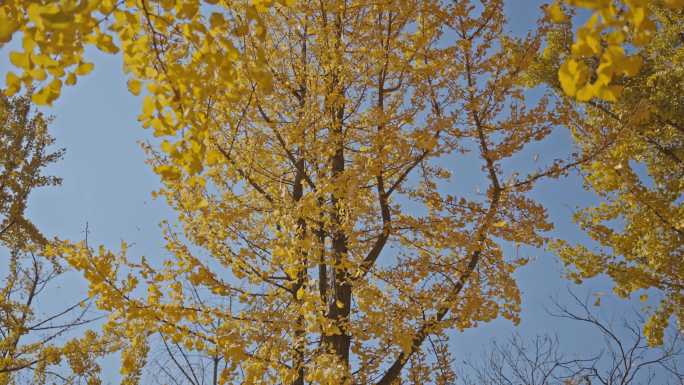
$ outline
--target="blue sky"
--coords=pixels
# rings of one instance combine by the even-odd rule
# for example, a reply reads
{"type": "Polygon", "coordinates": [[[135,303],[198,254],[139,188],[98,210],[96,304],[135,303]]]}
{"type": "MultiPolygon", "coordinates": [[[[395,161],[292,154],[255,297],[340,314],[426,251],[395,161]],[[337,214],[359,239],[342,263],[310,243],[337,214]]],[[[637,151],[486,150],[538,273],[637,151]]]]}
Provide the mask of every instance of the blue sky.
{"type": "MultiPolygon", "coordinates": [[[[159,221],[175,217],[162,201],[153,200],[150,192],[160,187],[159,180],[144,163],[145,157],[138,142],[152,139],[150,131],[141,128],[136,118],[140,109],[139,100],[127,91],[119,57],[92,51],[91,56],[96,65],[93,74],[79,79],[77,86],[66,88],[58,101],[44,112],[56,116],[51,129],[59,147],[67,148],[65,159],[49,168],[48,172],[64,179],[62,187],[38,189],[30,197],[29,216],[46,235],[75,240],[83,239],[86,223],[90,231],[89,239],[92,245],[102,244],[117,250],[121,239],[131,244],[130,253],[151,257],[164,253],[159,221]]],[[[550,304],[549,297],[556,294],[565,299],[569,282],[562,279],[562,266],[554,256],[542,250],[523,249],[522,253],[536,257],[516,274],[523,293],[522,323],[516,328],[507,320],[498,320],[472,330],[454,334],[451,346],[458,362],[470,354],[477,354],[491,338],[505,338],[515,331],[525,336],[547,332],[560,334],[564,350],[580,351],[596,347],[597,334],[578,324],[550,318],[543,307],[550,304]]],[[[542,182],[532,193],[549,208],[550,217],[556,226],[555,234],[574,240],[583,239],[581,234],[569,220],[573,208],[590,204],[594,197],[582,189],[580,180],[575,174],[560,181],[542,182]]],[[[534,26],[539,13],[540,0],[508,0],[506,11],[510,21],[509,29],[521,34],[534,26]]],[[[600,310],[605,314],[621,314],[637,305],[608,297],[600,310]]],[[[76,279],[64,284],[53,300],[58,304],[63,299],[84,291],[82,284],[76,279]]],[[[610,292],[610,286],[606,280],[597,279],[574,289],[583,297],[588,291],[610,292]]],[[[563,135],[556,135],[545,150],[549,154],[566,152],[569,139],[563,135]]],[[[4,83],[4,73],[12,67],[6,59],[12,45],[6,45],[0,52],[0,73],[4,83]]],[[[115,362],[105,364],[105,382],[117,383],[115,362]]]]}

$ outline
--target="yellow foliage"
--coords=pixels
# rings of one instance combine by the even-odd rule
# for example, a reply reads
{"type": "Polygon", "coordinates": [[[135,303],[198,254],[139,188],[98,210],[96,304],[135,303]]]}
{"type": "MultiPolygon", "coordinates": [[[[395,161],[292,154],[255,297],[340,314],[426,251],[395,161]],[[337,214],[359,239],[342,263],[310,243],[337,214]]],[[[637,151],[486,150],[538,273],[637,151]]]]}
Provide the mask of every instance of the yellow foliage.
{"type": "MultiPolygon", "coordinates": [[[[643,24],[642,16],[650,19],[660,28],[640,50],[637,56],[625,56],[623,47],[610,44],[603,49],[601,64],[597,68],[597,82],[603,86],[584,95],[577,88],[588,75],[576,75],[584,70],[579,59],[571,58],[563,62],[563,52],[570,52],[567,27],[561,26],[547,37],[553,50],[540,58],[532,76],[538,81],[547,83],[558,90],[560,96],[566,96],[567,109],[575,110],[573,137],[582,150],[580,157],[589,160],[582,167],[588,187],[598,194],[602,204],[579,211],[575,220],[602,249],[590,251],[586,246],[561,243],[555,245],[560,256],[573,270],[568,274],[577,281],[600,274],[608,274],[615,283],[614,291],[623,298],[647,290],[655,290],[661,294],[659,307],[653,312],[644,332],[650,344],[660,344],[669,320],[674,317],[680,330],[684,324],[684,247],[684,203],[681,198],[684,194],[684,52],[681,33],[684,17],[679,3],[671,2],[670,8],[641,2],[647,14],[639,14],[639,22],[643,24]],[[578,109],[574,102],[578,99],[588,102],[578,109]],[[616,84],[616,75],[627,76],[616,84]],[[560,85],[552,74],[557,71],[560,85]],[[596,95],[604,101],[592,100],[596,95]]],[[[638,6],[637,2],[626,2],[632,6],[638,6]]],[[[617,45],[622,39],[615,38],[617,45]]]]}
{"type": "MultiPolygon", "coordinates": [[[[48,80],[85,72],[83,50],[89,44],[114,53],[114,40],[130,75],[129,90],[138,95],[146,84],[140,121],[164,138],[159,149],[149,147],[150,162],[165,184],[158,193],[178,212],[179,228],[164,227],[168,258],[133,260],[124,249],[118,254],[64,241],[53,250],[84,275],[99,308],[110,313],[104,333],[122,344],[122,371],[130,384],[138,381],[151,333],[227,363],[219,377],[226,383],[369,383],[381,374],[380,384],[397,383],[410,357],[414,370],[453,379],[446,350],[430,353],[422,347],[428,336],[442,336],[449,330],[470,328],[501,316],[517,323],[521,297],[512,275],[526,260],[503,252],[499,241],[540,246],[550,226],[543,208],[526,195],[539,178],[559,176],[564,170],[555,164],[526,177],[506,162],[532,141],[542,141],[550,132],[550,123],[564,121],[547,98],[529,106],[522,88],[547,26],[524,39],[504,35],[503,1],[449,3],[419,0],[347,1],[210,1],[211,12],[202,12],[200,1],[86,2],[79,10],[35,2],[27,7],[9,1],[9,13],[35,45],[27,51],[30,68],[44,69],[48,80]],[[453,159],[474,164],[487,184],[478,195],[440,188],[458,178],[453,159]],[[63,36],[63,46],[44,43],[47,33],[63,36]],[[48,55],[55,63],[34,60],[37,54],[48,55]],[[96,26],[92,20],[103,15],[112,16],[96,26]],[[71,26],[61,24],[73,14],[71,26]]],[[[31,84],[38,78],[25,69],[11,84],[31,84]]],[[[54,86],[39,101],[53,101],[58,87],[54,86]]]]}

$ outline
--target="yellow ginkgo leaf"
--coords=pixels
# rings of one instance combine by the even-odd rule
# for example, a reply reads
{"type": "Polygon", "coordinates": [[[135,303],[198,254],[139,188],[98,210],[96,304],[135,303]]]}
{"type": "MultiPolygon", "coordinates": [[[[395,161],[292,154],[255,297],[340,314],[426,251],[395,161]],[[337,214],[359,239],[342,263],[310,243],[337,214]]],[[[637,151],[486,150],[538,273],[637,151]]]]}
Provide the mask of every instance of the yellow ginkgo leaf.
{"type": "Polygon", "coordinates": [[[598,97],[606,101],[612,102],[616,102],[618,98],[622,91],[623,87],[615,85],[610,85],[599,88],[598,93],[598,97]]]}
{"type": "Polygon", "coordinates": [[[584,86],[588,77],[588,68],[584,63],[571,59],[562,64],[558,74],[560,83],[565,93],[571,96],[575,96],[579,89],[584,86]]]}
{"type": "Polygon", "coordinates": [[[624,60],[622,67],[623,71],[626,76],[634,76],[638,74],[643,64],[643,60],[639,55],[634,55],[624,60]]]}
{"type": "Polygon", "coordinates": [[[152,115],[154,111],[155,107],[155,103],[153,97],[148,95],[144,98],[143,103],[143,115],[148,117],[152,115]]]}
{"type": "Polygon", "coordinates": [[[21,88],[21,79],[15,74],[9,70],[6,75],[6,87],[5,94],[8,96],[12,96],[18,92],[21,88]]]}
{"type": "Polygon", "coordinates": [[[69,73],[66,78],[65,80],[65,84],[70,85],[75,85],[77,81],[77,78],[75,74],[73,73],[69,73]]]}
{"type": "Polygon", "coordinates": [[[551,20],[556,23],[561,23],[567,21],[568,17],[563,10],[559,2],[557,1],[547,7],[546,11],[551,20]]]}
{"type": "Polygon", "coordinates": [[[17,27],[16,22],[12,19],[5,16],[3,11],[0,10],[0,44],[6,43],[10,41],[17,27]]]}
{"type": "Polygon", "coordinates": [[[142,83],[138,80],[134,79],[130,79],[127,83],[128,88],[131,93],[137,96],[139,95],[141,91],[142,83]]]}
{"type": "Polygon", "coordinates": [[[14,51],[9,53],[9,58],[11,63],[17,67],[25,69],[29,69],[31,64],[30,59],[29,61],[29,56],[27,53],[23,53],[14,51]]]}
{"type": "Polygon", "coordinates": [[[75,71],[76,75],[83,76],[89,74],[94,68],[94,64],[92,63],[82,63],[80,64],[79,64],[75,71]]]}
{"type": "Polygon", "coordinates": [[[587,84],[580,88],[575,95],[577,100],[585,102],[588,101],[597,96],[599,85],[595,83],[593,84],[587,84]]]}
{"type": "Polygon", "coordinates": [[[48,92],[46,88],[34,93],[31,98],[32,98],[33,103],[37,105],[47,105],[48,103],[49,97],[48,92]]]}
{"type": "Polygon", "coordinates": [[[176,181],[180,179],[181,173],[177,167],[168,165],[163,165],[155,167],[154,171],[159,175],[166,181],[170,181],[171,182],[176,181]]]}

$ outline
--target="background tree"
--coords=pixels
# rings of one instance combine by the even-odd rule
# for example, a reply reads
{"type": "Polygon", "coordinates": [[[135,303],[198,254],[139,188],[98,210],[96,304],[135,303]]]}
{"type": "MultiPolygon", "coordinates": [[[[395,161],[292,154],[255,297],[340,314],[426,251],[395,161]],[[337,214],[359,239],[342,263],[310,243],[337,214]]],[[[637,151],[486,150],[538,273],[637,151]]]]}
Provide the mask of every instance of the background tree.
{"type": "Polygon", "coordinates": [[[527,340],[517,335],[502,343],[493,342],[480,360],[470,358],[459,373],[459,384],[468,385],[611,385],[644,385],[648,384],[679,385],[684,384],[684,368],[682,364],[684,353],[680,331],[671,328],[663,347],[649,347],[641,331],[644,321],[639,314],[635,312],[635,320],[619,319],[616,325],[597,316],[586,300],[582,300],[570,292],[574,303],[568,306],[555,302],[551,314],[557,317],[587,324],[593,332],[601,335],[603,343],[597,352],[583,351],[572,354],[563,349],[558,336],[543,334],[527,340]]]}
{"type": "Polygon", "coordinates": [[[616,81],[623,90],[621,97],[613,102],[592,99],[577,105],[574,98],[566,97],[554,73],[572,51],[570,25],[560,26],[549,34],[547,48],[533,73],[536,80],[552,86],[565,101],[567,110],[575,110],[571,123],[573,137],[581,149],[581,157],[592,156],[593,160],[582,165],[586,187],[597,193],[601,201],[599,205],[579,211],[574,218],[599,247],[593,248],[585,244],[571,245],[560,240],[556,246],[562,259],[576,269],[569,275],[577,281],[605,273],[614,280],[616,293],[624,297],[636,292],[642,292],[644,301],[650,288],[660,304],[647,324],[645,332],[651,343],[658,344],[671,316],[676,318],[680,330],[684,322],[684,208],[681,197],[684,191],[684,75],[684,10],[653,5],[648,8],[651,16],[659,27],[658,32],[637,54],[643,65],[634,76],[616,81]]]}
{"type": "Polygon", "coordinates": [[[143,382],[162,385],[166,384],[215,385],[219,383],[219,374],[226,369],[228,362],[221,356],[208,356],[206,352],[190,351],[178,343],[166,340],[162,335],[157,338],[151,340],[150,345],[157,348],[151,350],[149,360],[143,375],[143,382]]]}
{"type": "Polygon", "coordinates": [[[43,174],[44,168],[62,157],[64,151],[50,149],[54,142],[48,131],[49,120],[39,113],[32,112],[30,96],[17,97],[10,99],[0,94],[0,249],[3,253],[2,264],[3,283],[0,289],[0,384],[30,383],[35,384],[63,382],[68,383],[78,378],[88,379],[89,384],[99,383],[96,373],[98,368],[93,359],[101,352],[95,343],[100,341],[93,332],[86,333],[76,339],[72,332],[78,327],[88,322],[86,301],[75,301],[50,313],[40,310],[41,300],[65,271],[63,263],[43,256],[43,248],[48,242],[40,232],[25,216],[29,195],[36,188],[58,185],[61,179],[43,174]]]}
{"type": "Polygon", "coordinates": [[[392,384],[403,379],[417,383],[447,383],[453,379],[444,342],[449,331],[472,327],[501,315],[516,322],[521,299],[511,273],[526,260],[504,254],[502,243],[542,245],[542,233],[550,229],[544,209],[526,195],[537,179],[560,174],[570,166],[559,161],[537,171],[515,166],[527,143],[543,140],[563,119],[544,98],[534,105],[522,93],[523,76],[540,46],[540,34],[517,39],[505,34],[502,0],[449,3],[438,1],[347,1],[295,2],[287,7],[276,5],[258,16],[268,32],[256,28],[231,31],[226,25],[241,25],[241,19],[220,9],[196,17],[208,38],[188,47],[187,29],[168,28],[165,8],[147,8],[148,32],[158,43],[152,49],[152,64],[179,73],[173,80],[182,92],[175,97],[156,94],[148,98],[143,116],[159,134],[183,133],[185,140],[163,142],[159,154],[151,147],[151,162],[166,183],[160,193],[179,214],[180,228],[166,226],[168,257],[162,261],[139,260],[66,242],[58,251],[87,277],[99,307],[111,313],[109,325],[127,336],[128,343],[122,354],[122,369],[127,381],[138,381],[153,332],[190,353],[224,359],[218,382],[392,384]],[[230,56],[227,45],[261,65],[258,69],[246,65],[232,84],[243,93],[224,92],[226,72],[218,69],[230,56]]]}

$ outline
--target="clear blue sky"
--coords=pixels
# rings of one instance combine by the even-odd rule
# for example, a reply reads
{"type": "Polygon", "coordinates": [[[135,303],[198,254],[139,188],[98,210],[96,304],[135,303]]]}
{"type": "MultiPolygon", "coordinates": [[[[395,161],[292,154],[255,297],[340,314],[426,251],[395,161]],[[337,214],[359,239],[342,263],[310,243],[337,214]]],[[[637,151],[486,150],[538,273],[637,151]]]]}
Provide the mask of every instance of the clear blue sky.
{"type": "MultiPolygon", "coordinates": [[[[151,139],[151,133],[141,128],[136,119],[140,109],[139,100],[127,91],[119,57],[92,52],[96,66],[93,73],[79,80],[79,85],[65,89],[61,98],[45,112],[56,117],[51,129],[59,147],[66,147],[65,159],[49,168],[49,173],[63,177],[62,187],[41,189],[31,195],[28,215],[46,235],[75,240],[81,240],[87,222],[90,229],[90,242],[117,249],[122,239],[133,245],[128,252],[153,258],[164,252],[158,223],[163,219],[173,219],[173,214],[162,201],[154,201],[149,193],[159,187],[159,180],[143,162],[145,158],[138,141],[151,139]]],[[[458,362],[469,354],[478,354],[484,344],[492,338],[505,338],[515,331],[527,336],[545,332],[560,333],[564,349],[571,351],[582,351],[596,346],[597,335],[575,323],[564,322],[547,316],[542,308],[549,303],[549,296],[557,294],[563,298],[568,282],[562,279],[561,266],[554,256],[541,250],[524,249],[523,253],[537,257],[517,273],[523,294],[522,324],[516,329],[508,321],[498,320],[475,329],[455,334],[451,345],[458,362]]],[[[555,233],[571,239],[583,239],[569,219],[573,207],[588,205],[595,198],[581,188],[581,180],[574,175],[560,181],[541,183],[534,191],[535,197],[545,204],[556,227],[555,233]]],[[[506,10],[510,20],[509,29],[522,34],[534,26],[539,13],[539,0],[509,0],[506,10]]],[[[566,152],[569,141],[565,135],[557,135],[544,151],[549,155],[566,152]]],[[[582,296],[590,290],[609,292],[610,287],[605,280],[597,279],[576,289],[582,296]]],[[[608,298],[602,310],[606,314],[620,314],[629,308],[629,304],[608,298]]],[[[83,292],[81,284],[74,280],[64,286],[54,299],[56,303],[70,296],[63,294],[83,292]]],[[[4,73],[11,67],[6,58],[11,44],[0,50],[0,73],[4,83],[4,73]]],[[[115,362],[105,364],[105,382],[118,383],[115,362]]]]}

